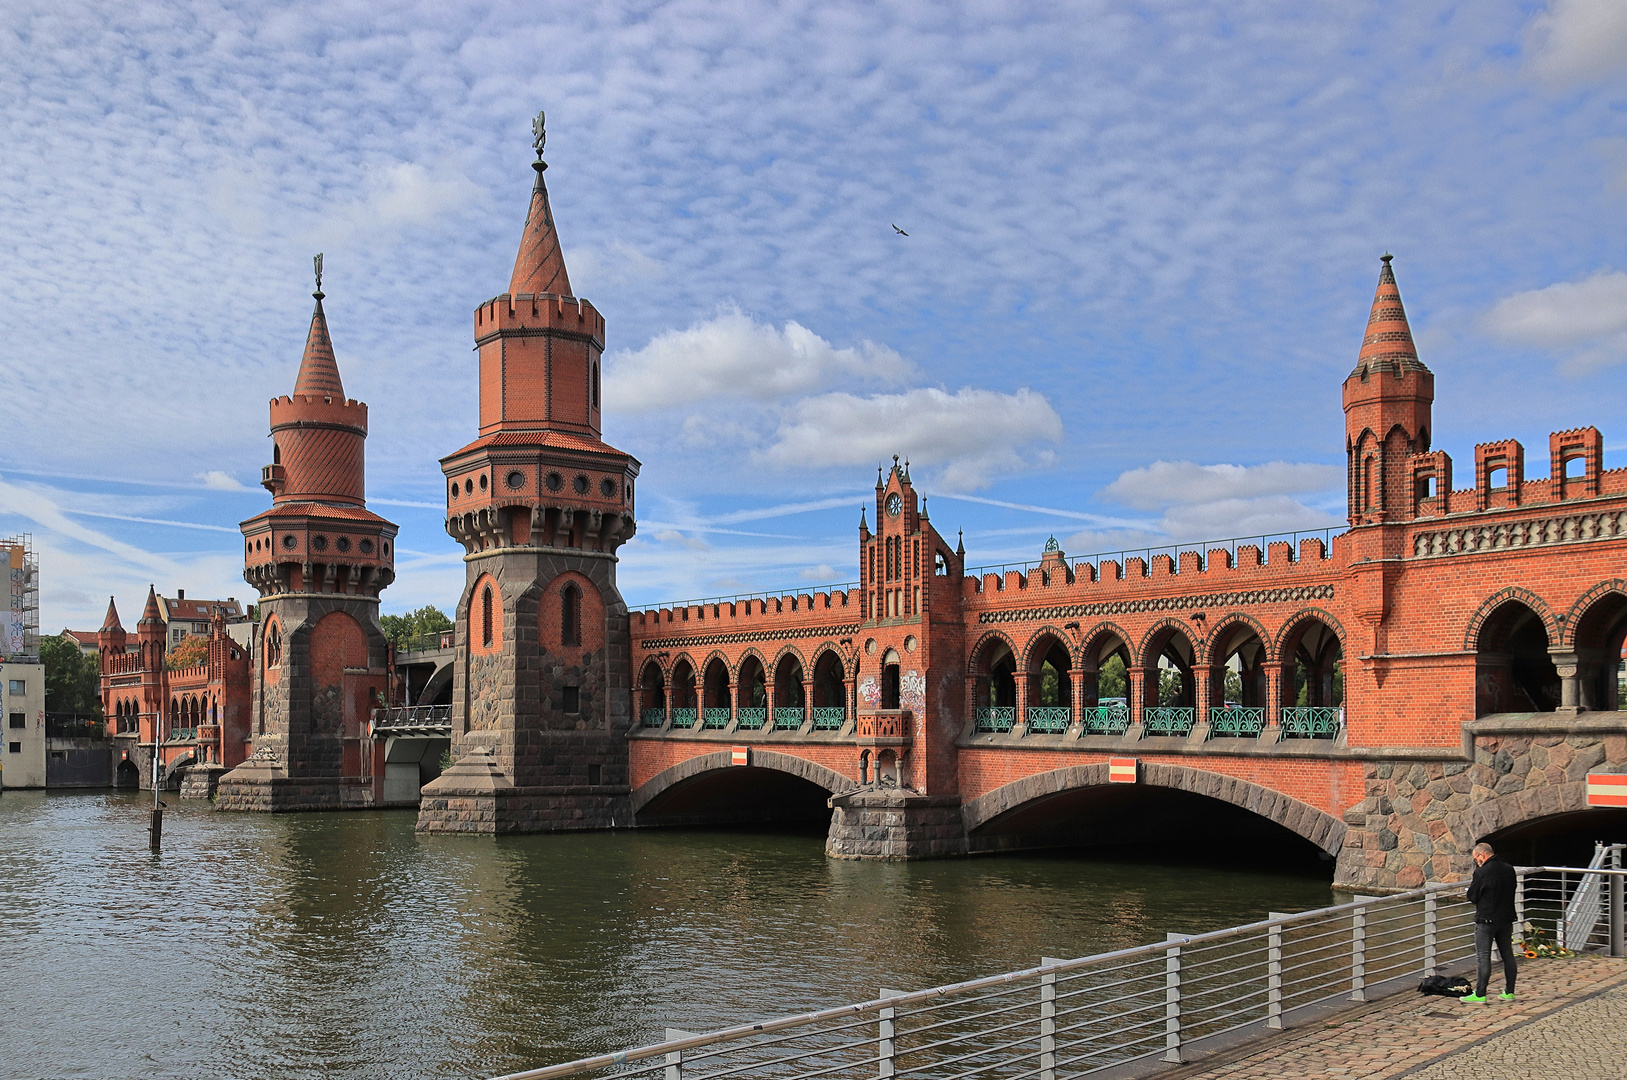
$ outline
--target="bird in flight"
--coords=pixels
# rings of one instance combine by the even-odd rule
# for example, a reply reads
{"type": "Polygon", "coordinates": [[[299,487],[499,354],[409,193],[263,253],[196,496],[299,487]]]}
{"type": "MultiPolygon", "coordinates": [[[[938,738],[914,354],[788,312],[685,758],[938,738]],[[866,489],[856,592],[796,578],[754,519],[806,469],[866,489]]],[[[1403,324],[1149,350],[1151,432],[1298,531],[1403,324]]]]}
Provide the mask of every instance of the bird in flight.
{"type": "Polygon", "coordinates": [[[892,227],[895,231],[897,233],[902,236],[909,236],[909,234],[905,231],[900,228],[895,224],[893,224],[892,227]]]}

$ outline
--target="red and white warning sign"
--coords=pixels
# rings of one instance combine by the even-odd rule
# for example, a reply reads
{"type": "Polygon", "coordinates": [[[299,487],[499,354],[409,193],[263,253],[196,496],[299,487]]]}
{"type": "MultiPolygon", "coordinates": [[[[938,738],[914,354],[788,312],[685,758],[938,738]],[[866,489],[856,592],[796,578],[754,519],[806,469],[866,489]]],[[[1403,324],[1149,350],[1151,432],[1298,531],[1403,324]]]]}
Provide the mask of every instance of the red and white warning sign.
{"type": "Polygon", "coordinates": [[[1123,758],[1112,756],[1109,760],[1109,782],[1116,783],[1137,783],[1137,759],[1133,757],[1123,758]]]}
{"type": "Polygon", "coordinates": [[[733,746],[732,750],[731,765],[736,766],[746,766],[750,765],[750,746],[733,746]]]}
{"type": "Polygon", "coordinates": [[[1627,806],[1627,774],[1614,774],[1592,773],[1587,775],[1587,805],[1592,806],[1627,806]]]}

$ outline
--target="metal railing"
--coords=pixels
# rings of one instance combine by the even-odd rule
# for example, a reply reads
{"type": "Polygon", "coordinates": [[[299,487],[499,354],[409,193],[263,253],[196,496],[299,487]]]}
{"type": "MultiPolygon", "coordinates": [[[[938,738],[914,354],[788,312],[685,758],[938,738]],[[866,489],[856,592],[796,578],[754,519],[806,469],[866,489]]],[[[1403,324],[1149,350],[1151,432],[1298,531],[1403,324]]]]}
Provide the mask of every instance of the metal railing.
{"type": "Polygon", "coordinates": [[[689,607],[700,607],[747,601],[762,601],[793,600],[805,596],[845,593],[860,588],[860,583],[855,581],[810,587],[800,587],[787,590],[772,590],[740,593],[653,603],[635,602],[629,605],[631,611],[671,610],[676,611],[689,607]]]}
{"type": "MultiPolygon", "coordinates": [[[[766,707],[742,707],[737,709],[737,730],[761,730],[767,721],[768,711],[766,707]]],[[[707,727],[713,727],[711,714],[712,710],[708,709],[707,727]]],[[[722,712],[727,713],[725,708],[722,712]]]]}
{"type": "MultiPolygon", "coordinates": [[[[698,1034],[669,1029],[663,1042],[509,1075],[500,1080],[540,1080],[570,1076],[690,1078],[875,1076],[944,1079],[976,1076],[1057,1080],[1144,1059],[1185,1060],[1197,1044],[1230,1033],[1266,1032],[1343,1001],[1366,1001],[1415,977],[1463,969],[1474,958],[1474,913],[1460,883],[1432,885],[1384,898],[1357,896],[1353,902],[1295,914],[1274,913],[1259,922],[1071,960],[1045,958],[1035,967],[912,992],[884,990],[873,1000],[698,1034]]],[[[1561,875],[1610,877],[1610,923],[1620,943],[1623,870],[1538,867],[1517,869],[1521,921],[1559,918],[1561,875]]]]}
{"type": "Polygon", "coordinates": [[[691,705],[687,706],[675,706],[672,710],[672,726],[675,730],[679,728],[688,729],[693,728],[698,718],[698,706],[691,705]]]}
{"type": "Polygon", "coordinates": [[[1015,706],[977,706],[974,712],[975,731],[982,733],[1006,733],[1012,731],[1015,724],[1015,706]]]}
{"type": "Polygon", "coordinates": [[[727,706],[720,707],[705,707],[702,711],[703,729],[722,729],[727,727],[731,718],[731,709],[727,706]]]}
{"type": "Polygon", "coordinates": [[[104,720],[94,714],[45,713],[45,729],[48,738],[79,738],[102,739],[107,737],[107,726],[104,720]]]}
{"type": "Polygon", "coordinates": [[[1125,704],[1119,703],[1088,707],[1083,710],[1082,721],[1082,733],[1089,735],[1106,735],[1121,736],[1125,734],[1129,724],[1129,707],[1125,704]]]}
{"type": "Polygon", "coordinates": [[[1622,868],[1623,852],[1627,845],[1598,843],[1589,868],[1543,867],[1521,868],[1516,901],[1517,935],[1522,937],[1528,956],[1545,947],[1578,952],[1595,949],[1616,957],[1627,955],[1627,928],[1622,917],[1627,910],[1627,871],[1622,868]]]}
{"type": "Polygon", "coordinates": [[[839,706],[816,706],[812,708],[813,718],[813,730],[820,731],[839,730],[845,726],[847,711],[845,707],[839,706]]]}
{"type": "Polygon", "coordinates": [[[1210,707],[1210,737],[1229,737],[1258,738],[1265,725],[1265,711],[1263,707],[1232,706],[1228,707],[1210,707]]]}
{"type": "Polygon", "coordinates": [[[396,706],[377,708],[372,711],[373,728],[376,733],[397,729],[450,727],[452,705],[396,706]]]}
{"type": "Polygon", "coordinates": [[[1032,733],[1050,734],[1065,733],[1070,725],[1072,718],[1072,709],[1068,706],[1029,706],[1025,712],[1025,719],[1028,731],[1032,733]]]}
{"type": "Polygon", "coordinates": [[[1184,736],[1189,735],[1196,721],[1196,708],[1188,706],[1148,706],[1143,709],[1143,733],[1148,736],[1184,736]]]}
{"type": "Polygon", "coordinates": [[[1329,738],[1337,735],[1343,724],[1343,709],[1339,707],[1283,706],[1280,715],[1281,734],[1285,738],[1329,738]]]}
{"type": "Polygon", "coordinates": [[[645,708],[640,712],[641,727],[648,728],[660,728],[666,723],[666,708],[658,706],[645,708]]]}
{"type": "Polygon", "coordinates": [[[772,729],[777,730],[799,730],[806,720],[806,709],[802,706],[778,706],[773,709],[773,722],[772,729]]]}

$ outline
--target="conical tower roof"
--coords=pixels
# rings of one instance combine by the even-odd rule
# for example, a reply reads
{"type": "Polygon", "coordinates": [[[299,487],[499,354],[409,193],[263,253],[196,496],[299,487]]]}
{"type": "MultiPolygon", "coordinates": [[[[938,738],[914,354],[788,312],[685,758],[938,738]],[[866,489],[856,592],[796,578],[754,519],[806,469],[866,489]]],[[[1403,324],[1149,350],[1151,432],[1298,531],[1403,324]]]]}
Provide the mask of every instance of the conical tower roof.
{"type": "Polygon", "coordinates": [[[293,392],[295,396],[329,397],[337,401],[345,401],[345,396],[322,304],[323,294],[320,290],[314,294],[316,301],[304,352],[293,392]]]}
{"type": "Polygon", "coordinates": [[[113,598],[111,595],[104,623],[101,628],[104,631],[123,631],[113,598]]]}
{"type": "Polygon", "coordinates": [[[153,625],[162,625],[164,621],[154,586],[150,586],[148,596],[143,614],[138,626],[153,625]]]}
{"type": "Polygon", "coordinates": [[[1382,268],[1358,360],[1352,374],[1359,376],[1365,369],[1377,373],[1387,371],[1428,371],[1418,357],[1391,264],[1393,256],[1387,253],[1382,258],[1382,268]]]}
{"type": "Polygon", "coordinates": [[[573,296],[554,221],[543,176],[544,164],[539,160],[533,164],[536,174],[529,211],[509,288],[510,295],[550,293],[566,296],[573,296]]]}

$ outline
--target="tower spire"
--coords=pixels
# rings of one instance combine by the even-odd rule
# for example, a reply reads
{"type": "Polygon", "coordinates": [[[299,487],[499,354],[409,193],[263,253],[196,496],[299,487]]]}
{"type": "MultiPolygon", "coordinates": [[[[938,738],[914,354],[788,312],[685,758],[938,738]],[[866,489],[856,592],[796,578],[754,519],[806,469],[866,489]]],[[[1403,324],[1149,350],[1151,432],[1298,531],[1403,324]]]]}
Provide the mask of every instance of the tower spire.
{"type": "Polygon", "coordinates": [[[322,266],[323,256],[319,253],[314,257],[316,291],[312,294],[316,302],[301,363],[293,392],[295,396],[314,397],[328,397],[343,402],[345,396],[322,304],[325,295],[321,288],[322,266]]]}
{"type": "Polygon", "coordinates": [[[1429,371],[1419,360],[1391,264],[1394,255],[1387,253],[1381,257],[1382,267],[1359,357],[1353,374],[1360,375],[1365,371],[1371,375],[1385,372],[1398,373],[1409,370],[1429,371]]]}
{"type": "Polygon", "coordinates": [[[543,175],[548,166],[542,159],[545,140],[545,113],[539,112],[533,122],[534,144],[538,159],[531,165],[536,173],[529,210],[509,289],[510,295],[550,293],[566,296],[573,296],[551,209],[543,175]]]}
{"type": "Polygon", "coordinates": [[[164,622],[156,593],[155,586],[150,585],[149,593],[143,614],[137,626],[161,626],[164,622]]]}
{"type": "Polygon", "coordinates": [[[114,597],[110,596],[109,604],[102,628],[105,631],[123,630],[116,608],[114,597]]]}

